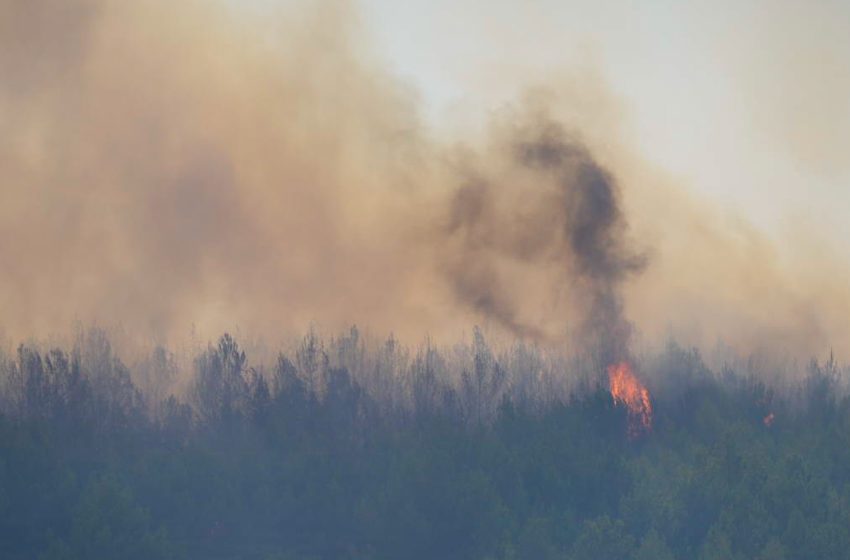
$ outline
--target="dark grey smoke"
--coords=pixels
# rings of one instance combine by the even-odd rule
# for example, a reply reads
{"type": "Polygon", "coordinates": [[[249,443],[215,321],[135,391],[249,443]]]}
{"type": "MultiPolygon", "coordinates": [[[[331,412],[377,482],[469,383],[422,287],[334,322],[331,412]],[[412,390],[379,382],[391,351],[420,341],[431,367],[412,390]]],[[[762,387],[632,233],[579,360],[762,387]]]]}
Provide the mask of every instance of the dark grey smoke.
{"type": "Polygon", "coordinates": [[[517,335],[535,339],[543,338],[543,332],[533,324],[524,324],[517,316],[515,296],[502,280],[490,253],[494,250],[522,259],[533,258],[536,249],[546,247],[540,240],[518,239],[508,247],[500,247],[498,238],[492,230],[499,227],[491,207],[492,188],[484,182],[472,182],[458,188],[452,201],[448,229],[449,234],[462,239],[457,265],[450,268],[449,274],[455,294],[459,301],[471,307],[482,316],[490,318],[517,335]]]}
{"type": "MultiPolygon", "coordinates": [[[[576,299],[582,314],[578,327],[581,341],[592,346],[600,359],[608,363],[628,357],[628,345],[631,328],[624,316],[620,288],[626,279],[646,267],[646,256],[632,249],[627,241],[627,225],[621,205],[619,188],[613,176],[597,162],[585,146],[567,133],[561,125],[549,119],[537,120],[513,129],[506,141],[511,166],[520,168],[518,174],[527,177],[519,197],[522,203],[516,205],[504,200],[503,193],[513,188],[501,178],[477,180],[458,189],[453,200],[447,231],[455,240],[460,239],[462,257],[450,271],[454,289],[459,299],[469,302],[480,313],[520,336],[540,337],[542,332],[518,317],[519,290],[528,289],[523,284],[506,286],[499,271],[499,262],[525,263],[529,266],[555,264],[561,267],[566,288],[576,299]]],[[[513,181],[511,172],[506,180],[513,181]]]]}

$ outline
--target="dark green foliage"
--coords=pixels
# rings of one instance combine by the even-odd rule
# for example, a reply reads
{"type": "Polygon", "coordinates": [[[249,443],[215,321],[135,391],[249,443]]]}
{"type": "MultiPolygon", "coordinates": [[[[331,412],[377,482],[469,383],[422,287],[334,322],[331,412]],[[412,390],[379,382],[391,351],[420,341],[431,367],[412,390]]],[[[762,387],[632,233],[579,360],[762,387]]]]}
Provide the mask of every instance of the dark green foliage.
{"type": "Polygon", "coordinates": [[[134,503],[131,492],[111,477],[106,476],[92,480],[83,491],[78,504],[73,508],[70,531],[65,542],[51,534],[48,539],[48,548],[39,558],[48,559],[69,559],[114,558],[148,560],[171,558],[175,556],[163,529],[155,531],[151,529],[148,511],[134,503]]]}
{"type": "Polygon", "coordinates": [[[186,400],[167,394],[157,380],[173,380],[178,374],[174,359],[161,348],[139,367],[144,393],[131,381],[130,372],[113,354],[105,337],[92,335],[69,354],[21,347],[14,359],[1,360],[3,371],[0,422],[0,559],[227,558],[267,560],[394,559],[616,560],[731,559],[781,560],[850,557],[850,401],[842,391],[842,371],[833,360],[812,363],[798,384],[780,389],[728,368],[715,375],[696,354],[673,345],[653,362],[654,427],[640,439],[627,438],[627,415],[592,378],[562,398],[539,388],[550,382],[524,370],[544,363],[525,346],[506,356],[495,355],[477,330],[453,379],[447,357],[429,345],[409,359],[393,340],[369,354],[356,329],[328,345],[311,332],[291,356],[282,355],[271,368],[254,367],[230,335],[197,357],[186,400]]]}

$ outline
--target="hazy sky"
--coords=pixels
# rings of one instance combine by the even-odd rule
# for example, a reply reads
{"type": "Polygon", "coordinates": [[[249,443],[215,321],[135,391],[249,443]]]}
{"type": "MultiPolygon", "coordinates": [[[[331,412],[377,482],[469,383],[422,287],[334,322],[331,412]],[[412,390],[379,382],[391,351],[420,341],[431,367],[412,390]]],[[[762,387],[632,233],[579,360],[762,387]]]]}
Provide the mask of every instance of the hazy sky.
{"type": "Polygon", "coordinates": [[[390,62],[394,71],[418,89],[427,113],[439,127],[463,109],[495,106],[512,97],[512,82],[503,77],[516,75],[515,89],[575,67],[593,68],[621,100],[633,139],[642,155],[696,190],[711,194],[733,211],[774,234],[788,235],[789,224],[798,224],[840,244],[841,253],[850,254],[850,167],[850,2],[678,2],[534,1],[521,2],[462,0],[361,0],[363,21],[381,56],[390,62]]]}
{"type": "MultiPolygon", "coordinates": [[[[491,114],[530,86],[575,85],[575,75],[602,83],[602,92],[614,96],[621,141],[675,185],[720,208],[712,227],[725,231],[725,219],[754,226],[776,242],[768,251],[781,261],[787,256],[789,271],[842,283],[838,274],[850,261],[850,1],[804,1],[626,2],[579,0],[408,0],[354,0],[364,35],[385,67],[416,91],[426,123],[438,131],[485,124],[491,114]]],[[[717,252],[714,267],[738,267],[742,274],[730,284],[751,286],[747,296],[728,306],[727,326],[743,304],[764,315],[761,329],[771,322],[771,307],[788,300],[788,293],[767,303],[756,294],[773,291],[774,281],[758,278],[764,268],[757,258],[732,254],[731,245],[717,252]]],[[[686,250],[682,262],[670,261],[670,267],[654,266],[657,275],[646,283],[664,283],[661,277],[694,268],[694,276],[684,283],[692,301],[704,300],[704,308],[692,314],[703,324],[718,305],[706,297],[707,291],[723,292],[725,283],[688,259],[686,250]]],[[[831,308],[837,314],[828,330],[839,329],[843,292],[808,279],[807,298],[822,300],[819,314],[831,308]]],[[[788,320],[806,331],[805,311],[788,312],[788,320]]],[[[275,0],[256,0],[246,9],[262,11],[279,3],[275,0]]],[[[650,313],[659,306],[650,298],[642,298],[651,303],[639,313],[650,313]]]]}
{"type": "Polygon", "coordinates": [[[317,323],[333,330],[355,322],[417,338],[482,322],[555,343],[597,315],[592,306],[600,294],[652,340],[673,332],[696,345],[729,338],[747,348],[796,346],[801,353],[822,352],[831,345],[850,355],[850,164],[850,5],[835,3],[613,3],[570,1],[219,0],[150,0],[133,4],[103,0],[0,1],[0,264],[0,301],[5,327],[15,337],[54,332],[72,321],[122,323],[163,337],[197,324],[215,333],[238,326],[271,335],[317,323]]]}

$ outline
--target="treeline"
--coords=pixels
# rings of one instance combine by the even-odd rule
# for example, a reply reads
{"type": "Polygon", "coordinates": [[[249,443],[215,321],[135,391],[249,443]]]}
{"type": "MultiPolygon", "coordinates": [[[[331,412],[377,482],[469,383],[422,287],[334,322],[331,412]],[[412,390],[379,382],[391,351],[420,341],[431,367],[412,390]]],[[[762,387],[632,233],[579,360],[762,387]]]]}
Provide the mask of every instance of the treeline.
{"type": "Polygon", "coordinates": [[[653,394],[653,428],[638,439],[628,436],[626,411],[611,399],[601,365],[592,359],[554,357],[524,344],[496,353],[477,329],[469,343],[442,350],[428,343],[412,351],[392,340],[371,346],[355,330],[326,341],[311,331],[292,352],[282,353],[270,364],[254,364],[229,334],[196,355],[188,372],[181,360],[161,347],[129,367],[116,357],[104,332],[90,331],[68,351],[22,346],[0,361],[0,559],[45,559],[400,559],[797,559],[850,557],[850,402],[844,390],[845,371],[832,360],[811,362],[794,382],[778,387],[745,368],[708,369],[698,352],[670,344],[663,352],[643,358],[636,368],[653,394]]]}

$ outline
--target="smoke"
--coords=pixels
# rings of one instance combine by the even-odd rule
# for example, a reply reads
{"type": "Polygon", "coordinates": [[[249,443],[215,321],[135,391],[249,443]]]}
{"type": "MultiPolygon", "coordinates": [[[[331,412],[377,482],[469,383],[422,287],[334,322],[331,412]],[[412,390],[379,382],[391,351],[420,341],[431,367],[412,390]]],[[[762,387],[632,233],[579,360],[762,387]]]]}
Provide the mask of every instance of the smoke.
{"type": "Polygon", "coordinates": [[[633,329],[661,339],[671,323],[688,331],[691,318],[705,326],[699,343],[728,332],[750,344],[769,326],[772,342],[800,341],[801,351],[823,351],[825,337],[844,334],[846,271],[832,267],[828,283],[793,274],[768,258],[772,244],[743,241],[637,157],[622,141],[618,106],[575,102],[586,91],[595,101],[603,85],[583,79],[553,82],[549,95],[524,97],[495,116],[484,141],[462,137],[442,138],[420,118],[416,93],[384,71],[359,28],[355,10],[343,1],[292,7],[261,22],[236,16],[215,1],[109,3],[104,0],[0,0],[0,324],[15,339],[67,330],[75,322],[117,325],[155,340],[186,334],[193,326],[207,339],[229,328],[261,335],[273,343],[314,323],[331,330],[355,323],[417,341],[427,334],[449,341],[472,323],[544,344],[594,344],[609,361],[627,356],[633,329]],[[748,280],[758,267],[758,288],[748,280]]]}
{"type": "Polygon", "coordinates": [[[534,271],[552,267],[562,286],[568,287],[581,318],[579,328],[585,343],[601,345],[598,349],[606,363],[627,357],[630,326],[624,317],[620,288],[625,279],[645,268],[646,258],[628,246],[626,221],[621,207],[620,192],[614,178],[592,155],[576,136],[568,134],[564,127],[540,109],[527,109],[500,127],[501,156],[508,160],[496,176],[484,177],[485,171],[478,172],[478,178],[458,189],[452,201],[447,231],[458,253],[448,270],[459,301],[471,303],[478,312],[493,319],[517,335],[538,338],[546,337],[534,321],[519,319],[517,310],[526,296],[520,282],[506,288],[499,262],[517,263],[534,271]]]}
{"type": "Polygon", "coordinates": [[[2,33],[2,83],[1,88],[3,206],[0,210],[0,245],[3,322],[16,337],[66,328],[75,320],[110,324],[123,321],[157,337],[188,331],[193,322],[212,336],[217,330],[239,326],[270,332],[315,322],[337,325],[371,315],[381,328],[390,328],[390,316],[403,312],[416,320],[416,302],[406,310],[397,291],[415,289],[418,264],[409,258],[403,223],[412,199],[410,173],[418,168],[419,124],[408,95],[383,75],[366,67],[367,53],[355,37],[356,23],[347,18],[343,7],[323,3],[320,8],[295,12],[267,27],[229,19],[224,8],[210,3],[16,2],[2,2],[2,22],[14,33],[2,33]]]}

